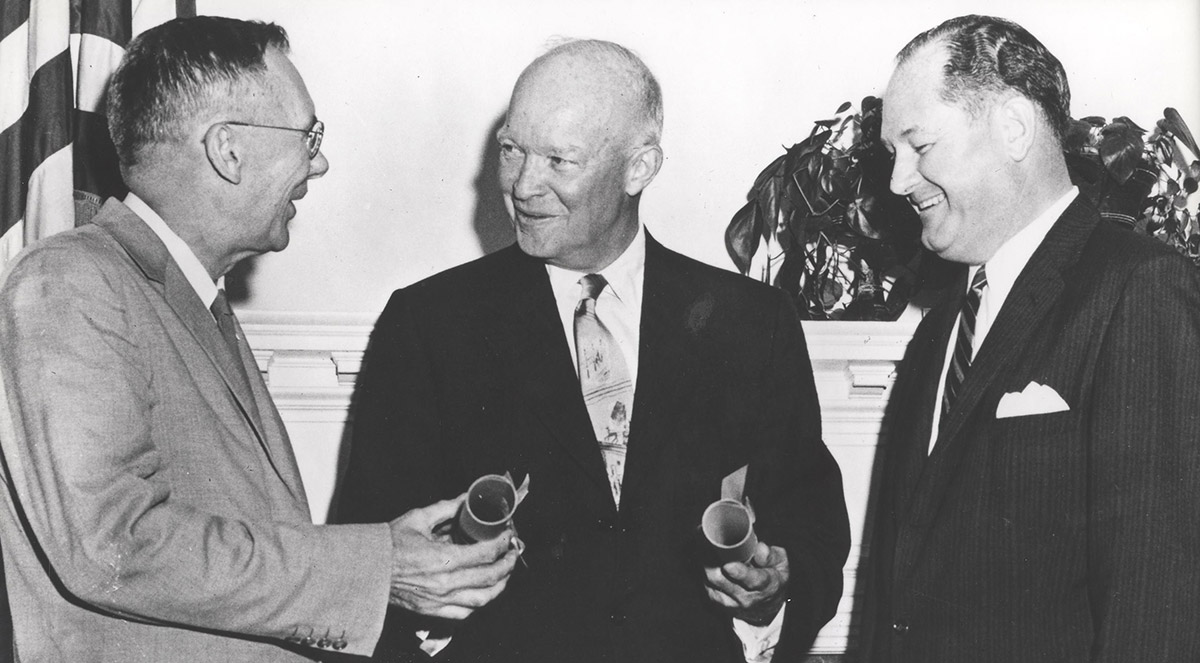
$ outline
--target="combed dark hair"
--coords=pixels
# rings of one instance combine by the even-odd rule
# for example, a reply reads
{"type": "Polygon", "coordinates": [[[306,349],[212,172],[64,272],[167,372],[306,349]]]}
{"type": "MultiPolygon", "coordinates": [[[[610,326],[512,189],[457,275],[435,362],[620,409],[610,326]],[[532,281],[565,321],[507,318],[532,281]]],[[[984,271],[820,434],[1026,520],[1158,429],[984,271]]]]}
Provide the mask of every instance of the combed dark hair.
{"type": "Polygon", "coordinates": [[[899,52],[897,59],[901,64],[923,46],[933,43],[944,43],[950,56],[942,69],[944,74],[942,98],[948,102],[964,106],[975,116],[982,110],[990,95],[1013,89],[1037,104],[1058,141],[1062,145],[1070,120],[1070,91],[1066,75],[1060,62],[1044,45],[1020,25],[1002,18],[976,15],[968,15],[951,19],[917,36],[899,52]]]}
{"type": "Polygon", "coordinates": [[[106,101],[109,130],[122,166],[127,167],[137,164],[140,151],[149,144],[183,139],[188,121],[217,103],[226,103],[245,80],[262,75],[266,68],[264,57],[268,47],[287,53],[290,45],[285,30],[276,24],[207,16],[174,19],[144,32],[130,43],[120,64],[109,81],[106,101]]]}
{"type": "Polygon", "coordinates": [[[647,145],[658,145],[661,140],[664,119],[663,98],[660,84],[644,62],[631,50],[614,42],[592,39],[566,39],[558,42],[548,51],[539,57],[526,70],[532,69],[534,64],[563,54],[578,55],[600,62],[615,66],[628,76],[640,106],[641,139],[647,145]]]}

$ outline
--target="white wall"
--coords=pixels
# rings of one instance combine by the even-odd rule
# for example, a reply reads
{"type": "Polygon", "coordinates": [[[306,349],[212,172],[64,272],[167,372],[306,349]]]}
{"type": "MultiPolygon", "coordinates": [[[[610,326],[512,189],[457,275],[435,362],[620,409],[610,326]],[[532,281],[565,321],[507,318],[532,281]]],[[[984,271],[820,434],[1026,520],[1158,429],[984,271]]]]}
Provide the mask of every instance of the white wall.
{"type": "Polygon", "coordinates": [[[511,234],[492,183],[476,181],[490,170],[493,127],[504,112],[514,79],[553,35],[613,39],[639,52],[662,82],[666,101],[665,167],[643,198],[643,219],[661,241],[706,262],[732,269],[723,247],[723,230],[758,172],[787,145],[806,137],[812,121],[830,115],[841,102],[879,93],[890,71],[893,56],[912,36],[954,15],[973,12],[1002,15],[1025,25],[1063,61],[1073,87],[1073,115],[1127,115],[1149,129],[1166,105],[1175,106],[1200,134],[1200,4],[1193,0],[923,0],[919,1],[787,0],[693,0],[586,2],[579,0],[433,1],[357,0],[197,0],[199,12],[276,21],[290,32],[296,62],[328,128],[323,149],[332,164],[328,176],[313,185],[292,224],[292,244],[286,252],[258,258],[249,279],[249,299],[238,304],[239,310],[378,313],[392,290],[508,243],[511,234]]]}

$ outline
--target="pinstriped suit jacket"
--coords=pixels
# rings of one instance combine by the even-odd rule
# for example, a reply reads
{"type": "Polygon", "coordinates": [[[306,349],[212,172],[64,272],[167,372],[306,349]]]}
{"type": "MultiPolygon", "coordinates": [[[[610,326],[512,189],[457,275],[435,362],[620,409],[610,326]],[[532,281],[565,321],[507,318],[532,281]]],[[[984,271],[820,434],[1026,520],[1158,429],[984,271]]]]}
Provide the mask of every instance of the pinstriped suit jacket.
{"type": "Polygon", "coordinates": [[[301,481],[287,435],[244,341],[237,357],[223,341],[214,321],[154,233],[125,206],[111,199],[90,225],[51,238],[26,250],[11,267],[0,293],[0,438],[3,448],[5,491],[0,506],[0,531],[19,661],[293,661],[322,653],[286,639],[346,640],[346,652],[370,653],[382,627],[390,575],[390,536],[386,525],[312,526],[301,481]],[[250,376],[250,385],[238,377],[239,361],[250,376]]]}
{"type": "Polygon", "coordinates": [[[866,599],[863,628],[863,660],[873,662],[1200,661],[1200,285],[1196,269],[1160,243],[1101,220],[1092,205],[1078,198],[1062,215],[1024,269],[980,350],[931,454],[926,458],[939,371],[961,299],[929,313],[913,337],[892,394],[869,558],[865,563],[866,599]],[[1068,403],[1070,411],[996,419],[997,404],[1004,394],[1023,391],[1032,381],[1052,387],[1068,403]]]}

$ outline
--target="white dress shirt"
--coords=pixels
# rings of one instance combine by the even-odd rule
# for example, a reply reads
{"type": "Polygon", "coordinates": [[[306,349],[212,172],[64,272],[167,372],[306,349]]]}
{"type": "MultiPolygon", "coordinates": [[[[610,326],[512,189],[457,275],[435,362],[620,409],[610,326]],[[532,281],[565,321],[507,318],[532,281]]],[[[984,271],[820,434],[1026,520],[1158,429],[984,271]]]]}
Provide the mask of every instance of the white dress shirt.
{"type": "MultiPolygon", "coordinates": [[[[987,284],[982,293],[979,309],[976,316],[972,350],[972,361],[977,354],[1008,296],[1016,280],[1053,225],[1078,194],[1078,189],[1072,186],[1063,196],[1052,204],[1028,225],[1004,243],[986,263],[987,284]]],[[[929,447],[930,454],[938,437],[940,426],[940,412],[946,379],[957,338],[957,331],[961,318],[960,312],[950,336],[938,384],[929,447]]],[[[980,266],[974,264],[969,270],[967,281],[967,290],[980,266]]]]}
{"type": "MultiPolygon", "coordinates": [[[[636,394],[646,246],[645,228],[639,224],[638,231],[629,247],[610,265],[598,272],[608,283],[596,301],[596,316],[612,334],[625,359],[636,394]]],[[[576,365],[574,329],[575,310],[582,296],[583,289],[579,281],[587,272],[577,272],[546,264],[547,271],[566,338],[571,351],[572,365],[576,365]]],[[[758,627],[733,618],[733,628],[743,646],[743,652],[748,663],[768,663],[780,636],[785,608],[781,609],[771,624],[758,627]]],[[[630,409],[630,418],[636,420],[636,411],[630,409]]]]}
{"type": "MultiPolygon", "coordinates": [[[[217,296],[220,285],[213,281],[205,268],[190,248],[166,223],[161,217],[134,193],[130,192],[125,196],[124,204],[147,224],[163,243],[171,257],[179,267],[183,274],[206,308],[210,309],[217,296]]],[[[223,286],[223,276],[219,281],[223,286]]]]}

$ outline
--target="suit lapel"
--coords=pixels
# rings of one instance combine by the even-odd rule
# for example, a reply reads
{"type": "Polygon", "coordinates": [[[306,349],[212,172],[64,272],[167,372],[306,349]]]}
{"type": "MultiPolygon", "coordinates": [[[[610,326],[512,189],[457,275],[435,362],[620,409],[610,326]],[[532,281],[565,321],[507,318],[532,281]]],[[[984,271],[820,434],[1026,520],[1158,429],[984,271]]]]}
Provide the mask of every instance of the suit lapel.
{"type": "Polygon", "coordinates": [[[281,478],[295,492],[275,462],[264,431],[254,395],[239,366],[257,374],[257,367],[252,364],[248,366],[242,357],[235,356],[224,340],[211,315],[157,236],[139,217],[122,204],[111,199],[103,211],[112,213],[98,214],[96,223],[105,229],[120,243],[137,266],[162,294],[164,300],[198,344],[229,390],[242,416],[252,430],[259,444],[281,478]]]}
{"type": "Polygon", "coordinates": [[[641,503],[641,497],[654,473],[655,462],[665,441],[673,439],[674,433],[670,413],[683,411],[678,403],[690,393],[688,386],[695,383],[687,374],[694,362],[688,360],[693,349],[687,342],[692,336],[683,329],[687,316],[686,308],[696,299],[689,292],[689,281],[669,265],[671,254],[647,233],[643,296],[639,337],[639,366],[631,424],[629,448],[622,486],[622,510],[641,503]]]}
{"type": "MultiPolygon", "coordinates": [[[[1077,197],[1052,228],[1020,274],[966,376],[956,406],[945,421],[933,451],[926,462],[908,511],[911,522],[927,532],[950,484],[976,436],[967,423],[974,420],[985,426],[992,422],[992,413],[977,413],[990,387],[1016,364],[1020,352],[1041,320],[1052,311],[1064,288],[1063,273],[1075,265],[1086,241],[1096,225],[1096,217],[1089,205],[1077,197]]],[[[939,371],[931,371],[932,380],[936,381],[939,371]]],[[[906,555],[911,562],[916,556],[906,555]]],[[[948,335],[940,338],[948,343],[948,335]]]]}
{"type": "Polygon", "coordinates": [[[506,249],[495,273],[505,275],[492,284],[493,294],[482,303],[490,310],[484,317],[483,333],[502,361],[506,363],[511,385],[518,393],[517,403],[546,428],[550,441],[565,451],[595,490],[587,491],[596,498],[591,507],[598,512],[614,511],[604,463],[586,410],[545,266],[540,260],[525,255],[515,245],[506,249]]]}

